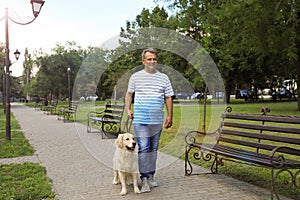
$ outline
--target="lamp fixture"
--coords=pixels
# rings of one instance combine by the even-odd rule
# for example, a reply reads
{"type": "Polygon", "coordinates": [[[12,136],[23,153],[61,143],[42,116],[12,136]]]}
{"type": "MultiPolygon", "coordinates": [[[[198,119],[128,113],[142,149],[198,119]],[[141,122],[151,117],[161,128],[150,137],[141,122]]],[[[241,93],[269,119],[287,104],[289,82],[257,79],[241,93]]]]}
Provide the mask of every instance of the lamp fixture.
{"type": "Polygon", "coordinates": [[[18,60],[21,53],[17,50],[19,49],[16,49],[16,51],[14,53],[16,60],[18,60]]]}
{"type": "Polygon", "coordinates": [[[43,5],[45,1],[41,0],[32,0],[29,2],[33,5],[32,6],[33,15],[36,17],[38,16],[43,5]]]}

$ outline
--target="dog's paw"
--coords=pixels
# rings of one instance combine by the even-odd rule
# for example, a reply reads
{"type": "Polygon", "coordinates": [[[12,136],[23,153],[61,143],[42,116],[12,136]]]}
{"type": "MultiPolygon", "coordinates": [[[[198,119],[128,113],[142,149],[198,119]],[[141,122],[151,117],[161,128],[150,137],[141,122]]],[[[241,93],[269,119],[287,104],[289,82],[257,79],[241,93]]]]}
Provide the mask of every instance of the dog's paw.
{"type": "Polygon", "coordinates": [[[139,194],[141,193],[140,189],[137,187],[138,188],[134,188],[134,193],[139,194]]]}
{"type": "Polygon", "coordinates": [[[118,181],[113,181],[113,185],[117,185],[121,183],[118,181]]]}
{"type": "Polygon", "coordinates": [[[121,190],[120,195],[122,195],[122,196],[127,194],[127,190],[126,189],[122,189],[122,192],[121,190]]]}

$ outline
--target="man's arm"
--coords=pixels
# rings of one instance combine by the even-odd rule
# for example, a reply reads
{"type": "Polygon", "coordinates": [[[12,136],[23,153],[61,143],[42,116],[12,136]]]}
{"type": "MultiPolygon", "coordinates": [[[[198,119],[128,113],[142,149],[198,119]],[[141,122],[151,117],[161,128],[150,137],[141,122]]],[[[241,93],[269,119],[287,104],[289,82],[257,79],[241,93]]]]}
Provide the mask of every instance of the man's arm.
{"type": "Polygon", "coordinates": [[[173,106],[172,97],[165,97],[166,106],[167,110],[167,116],[165,122],[165,128],[170,128],[172,125],[172,120],[173,110],[173,106]]]}
{"type": "Polygon", "coordinates": [[[133,113],[131,109],[132,99],[133,93],[126,92],[125,99],[125,109],[127,113],[127,115],[130,119],[131,118],[133,117],[133,113]]]}

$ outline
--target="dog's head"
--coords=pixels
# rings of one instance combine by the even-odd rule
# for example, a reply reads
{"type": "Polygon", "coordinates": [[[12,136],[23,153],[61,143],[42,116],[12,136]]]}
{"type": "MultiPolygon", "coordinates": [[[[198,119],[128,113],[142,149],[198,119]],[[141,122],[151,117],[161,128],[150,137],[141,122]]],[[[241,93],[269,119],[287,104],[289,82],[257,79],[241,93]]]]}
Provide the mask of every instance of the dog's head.
{"type": "Polygon", "coordinates": [[[119,134],[118,137],[115,142],[118,148],[129,151],[134,151],[136,146],[136,142],[133,135],[130,133],[125,133],[123,134],[119,134]]]}

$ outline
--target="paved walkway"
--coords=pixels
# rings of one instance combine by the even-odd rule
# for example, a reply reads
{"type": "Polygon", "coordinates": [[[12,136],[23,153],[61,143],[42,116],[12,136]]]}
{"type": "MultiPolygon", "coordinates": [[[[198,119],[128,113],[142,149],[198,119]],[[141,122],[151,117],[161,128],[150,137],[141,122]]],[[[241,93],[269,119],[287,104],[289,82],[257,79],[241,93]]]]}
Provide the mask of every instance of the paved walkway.
{"type": "Polygon", "coordinates": [[[222,199],[235,200],[259,200],[270,199],[270,191],[237,180],[223,175],[200,175],[188,177],[184,176],[184,161],[162,153],[159,154],[158,169],[156,177],[161,186],[153,189],[151,193],[134,194],[132,188],[129,189],[129,193],[125,196],[121,197],[119,194],[121,186],[112,184],[113,175],[112,164],[112,156],[114,152],[114,140],[108,139],[101,139],[100,135],[96,134],[86,134],[86,126],[76,123],[64,123],[52,115],[47,115],[40,111],[36,111],[21,104],[12,104],[12,111],[21,126],[24,133],[36,151],[34,156],[10,159],[4,159],[0,160],[0,164],[15,162],[19,163],[23,161],[38,162],[47,169],[47,174],[53,182],[53,188],[59,200],[66,200],[125,199],[133,200],[138,199],[148,200],[149,199],[174,199],[218,200],[222,199]]]}

